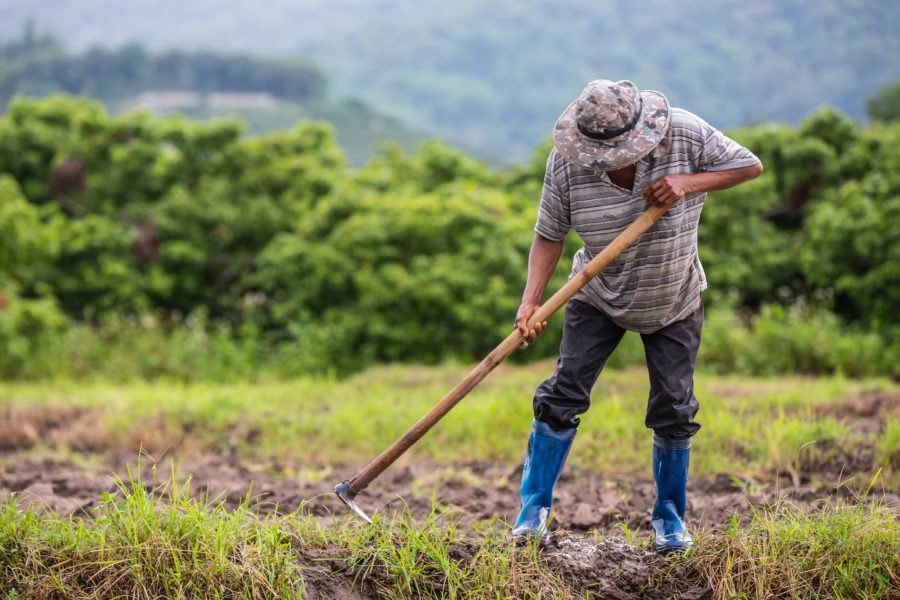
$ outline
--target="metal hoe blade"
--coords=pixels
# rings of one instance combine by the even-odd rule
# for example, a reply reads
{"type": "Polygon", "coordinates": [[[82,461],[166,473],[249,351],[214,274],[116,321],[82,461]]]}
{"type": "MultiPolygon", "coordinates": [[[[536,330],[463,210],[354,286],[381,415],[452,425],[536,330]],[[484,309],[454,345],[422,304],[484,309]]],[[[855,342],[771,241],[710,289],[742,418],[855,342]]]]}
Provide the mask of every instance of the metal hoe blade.
{"type": "Polygon", "coordinates": [[[354,513],[368,523],[372,523],[372,521],[366,514],[355,502],[355,499],[359,494],[351,488],[349,480],[346,480],[335,486],[334,491],[341,501],[354,513]]]}

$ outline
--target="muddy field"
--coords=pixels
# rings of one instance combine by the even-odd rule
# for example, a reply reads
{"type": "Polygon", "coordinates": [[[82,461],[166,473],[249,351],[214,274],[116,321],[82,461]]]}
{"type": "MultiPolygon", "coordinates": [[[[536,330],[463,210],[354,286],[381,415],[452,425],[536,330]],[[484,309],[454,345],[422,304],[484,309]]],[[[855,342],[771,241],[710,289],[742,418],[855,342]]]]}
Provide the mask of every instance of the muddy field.
{"type": "MultiPolygon", "coordinates": [[[[440,507],[451,509],[461,526],[471,528],[474,523],[496,519],[511,521],[516,517],[520,466],[484,463],[430,464],[407,465],[389,470],[359,497],[362,508],[383,515],[408,508],[420,518],[431,512],[433,495],[440,507]]],[[[247,466],[235,461],[211,455],[179,461],[176,475],[180,479],[190,474],[192,492],[233,508],[248,498],[262,513],[295,511],[298,507],[325,520],[345,515],[342,505],[331,492],[334,482],[355,472],[352,467],[321,469],[334,475],[314,481],[278,472],[277,465],[247,466]]],[[[577,468],[566,469],[556,489],[554,511],[555,527],[578,533],[620,534],[622,523],[631,529],[650,530],[649,514],[654,498],[653,480],[630,477],[608,477],[577,468]]],[[[116,475],[128,481],[128,461],[100,466],[82,466],[71,461],[25,456],[15,459],[9,456],[0,469],[0,492],[5,498],[14,493],[23,503],[57,511],[62,514],[88,515],[103,493],[116,489],[116,475]]],[[[788,478],[765,483],[734,474],[722,474],[713,478],[692,478],[689,484],[689,519],[694,526],[708,527],[729,522],[734,514],[746,514],[752,504],[787,502],[810,508],[836,498],[846,498],[856,493],[851,486],[836,486],[823,480],[792,486],[788,478]]],[[[157,464],[155,481],[150,465],[141,466],[143,485],[152,490],[170,477],[170,463],[157,464]]],[[[888,505],[900,510],[900,494],[886,490],[879,493],[888,505]]]]}
{"type": "MultiPolygon", "coordinates": [[[[322,518],[345,511],[330,492],[334,484],[355,474],[362,465],[286,464],[275,459],[253,463],[241,458],[228,441],[220,448],[199,447],[190,442],[190,431],[160,439],[152,421],[113,440],[95,427],[96,414],[86,408],[51,406],[7,406],[0,408],[0,499],[15,493],[21,501],[68,514],[86,514],[103,492],[115,489],[115,475],[127,480],[128,466],[133,468],[143,447],[142,479],[149,489],[168,479],[173,460],[178,480],[190,476],[192,491],[233,507],[249,496],[261,512],[290,512],[300,507],[322,518]]],[[[834,443],[825,449],[821,443],[814,454],[801,455],[796,469],[769,473],[755,480],[737,471],[689,480],[689,515],[694,525],[709,526],[727,522],[734,513],[745,513],[751,505],[782,500],[810,507],[837,497],[849,497],[868,484],[868,478],[853,476],[875,472],[875,448],[866,445],[844,448],[834,443]]],[[[383,514],[409,507],[417,515],[431,511],[433,494],[440,506],[452,509],[463,524],[493,519],[514,520],[521,463],[497,464],[482,462],[441,464],[418,463],[404,456],[362,495],[361,505],[383,514]]],[[[647,529],[654,490],[649,476],[612,476],[567,465],[556,489],[555,526],[577,532],[615,533],[622,522],[630,528],[647,529]]],[[[821,408],[820,416],[834,416],[848,423],[855,432],[876,433],[884,426],[886,416],[900,416],[900,393],[872,392],[821,408]]],[[[900,490],[877,490],[889,506],[900,508],[900,490]]],[[[254,431],[242,432],[252,444],[254,431]]]]}
{"type": "MultiPolygon", "coordinates": [[[[662,568],[665,560],[623,541],[623,526],[647,539],[654,490],[651,478],[638,476],[609,476],[580,468],[567,467],[556,489],[553,540],[541,549],[543,559],[575,590],[609,598],[708,597],[708,589],[692,587],[678,588],[678,574],[662,568]]],[[[113,443],[89,426],[93,416],[81,409],[4,407],[0,419],[0,501],[15,495],[20,503],[88,519],[102,494],[116,489],[116,475],[127,481],[129,468],[136,474],[136,450],[146,441],[125,437],[113,443]]],[[[177,480],[190,476],[192,493],[233,508],[248,498],[261,513],[305,511],[328,525],[335,519],[347,519],[347,512],[331,492],[334,484],[355,474],[361,465],[295,465],[272,461],[251,463],[228,449],[200,448],[176,442],[154,458],[143,456],[140,469],[143,486],[154,491],[169,478],[174,460],[177,480]]],[[[479,530],[485,527],[502,527],[516,517],[521,464],[470,463],[418,463],[406,458],[383,474],[359,499],[363,509],[383,515],[408,509],[420,520],[430,513],[435,501],[440,509],[450,509],[460,528],[471,533],[471,544],[452,549],[460,561],[477,550],[479,530]]],[[[855,473],[872,473],[874,450],[856,447],[851,453],[836,449],[787,473],[770,473],[756,480],[736,472],[690,479],[688,521],[692,529],[707,529],[728,523],[735,515],[745,520],[752,506],[785,501],[806,509],[852,495],[869,481],[848,480],[855,473]]],[[[299,559],[308,566],[307,591],[314,597],[370,597],[376,589],[348,576],[328,552],[301,554],[299,559]]],[[[900,413],[900,394],[873,393],[822,410],[847,421],[856,431],[873,432],[883,425],[885,415],[900,413]]],[[[900,512],[900,494],[895,490],[876,490],[887,505],[900,512]]],[[[163,443],[147,435],[149,443],[163,443]]]]}

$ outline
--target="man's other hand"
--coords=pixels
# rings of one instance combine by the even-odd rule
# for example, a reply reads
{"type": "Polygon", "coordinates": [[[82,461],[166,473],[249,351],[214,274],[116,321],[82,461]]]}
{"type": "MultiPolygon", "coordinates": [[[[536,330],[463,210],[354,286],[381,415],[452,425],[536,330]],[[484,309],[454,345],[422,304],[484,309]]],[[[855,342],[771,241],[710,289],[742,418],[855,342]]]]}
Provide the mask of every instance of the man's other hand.
{"type": "Polygon", "coordinates": [[[656,180],[646,187],[642,194],[646,201],[658,206],[666,206],[670,207],[681,198],[692,191],[689,182],[689,175],[667,175],[656,180]]]}
{"type": "Polygon", "coordinates": [[[539,307],[540,305],[528,302],[523,302],[519,308],[516,317],[515,326],[522,334],[524,338],[520,345],[521,348],[526,348],[537,339],[547,325],[546,321],[542,322],[536,323],[532,329],[528,331],[527,323],[530,318],[539,307]]]}

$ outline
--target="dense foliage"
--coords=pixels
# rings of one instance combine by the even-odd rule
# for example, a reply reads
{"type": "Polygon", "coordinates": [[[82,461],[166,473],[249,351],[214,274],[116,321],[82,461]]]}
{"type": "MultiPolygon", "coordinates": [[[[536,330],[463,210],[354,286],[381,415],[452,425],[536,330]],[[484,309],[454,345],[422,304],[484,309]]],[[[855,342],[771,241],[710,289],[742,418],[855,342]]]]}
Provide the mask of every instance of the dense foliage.
{"type": "MultiPolygon", "coordinates": [[[[13,100],[0,123],[0,339],[0,373],[13,377],[51,372],[62,362],[78,372],[123,360],[119,354],[137,353],[152,366],[138,374],[188,373],[204,353],[215,355],[213,370],[254,369],[264,360],[277,360],[285,373],[324,368],[346,371],[374,361],[436,361],[452,357],[469,360],[485,352],[509,331],[522,286],[548,144],[540,145],[529,164],[500,172],[440,143],[425,144],[414,156],[388,146],[362,170],[349,170],[327,126],[304,123],[287,132],[246,139],[237,121],[196,124],[180,118],[109,117],[97,103],[58,97],[39,101],[13,100]]],[[[707,363],[723,370],[774,372],[789,370],[898,373],[900,317],[900,233],[894,225],[900,217],[900,124],[862,128],[836,111],[821,109],[797,128],[763,125],[734,132],[766,163],[765,175],[750,184],[711,196],[701,224],[701,254],[710,280],[707,363]]],[[[554,353],[558,322],[546,341],[529,353],[530,358],[554,353]]],[[[574,234],[569,237],[564,264],[579,244],[574,234]]],[[[564,282],[568,267],[559,268],[551,288],[564,282]]]]}
{"type": "Polygon", "coordinates": [[[696,112],[721,129],[767,120],[795,124],[821,104],[835,106],[858,120],[865,116],[865,98],[897,78],[900,68],[900,3],[854,0],[702,0],[693,2],[606,0],[522,0],[515,2],[485,2],[481,0],[270,0],[263,11],[254,3],[229,3],[227,11],[219,0],[156,0],[150,12],[142,3],[92,0],[55,0],[51,9],[36,11],[34,0],[5,0],[0,35],[14,36],[28,16],[38,16],[38,25],[59,34],[72,49],[137,41],[155,50],[187,47],[262,53],[300,53],[317,61],[328,74],[336,93],[363,99],[378,112],[399,117],[413,129],[434,134],[505,164],[525,161],[536,143],[549,134],[556,118],[590,78],[631,79],[644,88],[664,90],[675,104],[696,112]]]}
{"type": "Polygon", "coordinates": [[[895,121],[900,120],[900,80],[890,85],[884,87],[879,92],[868,99],[866,104],[868,113],[871,118],[875,120],[886,121],[895,121]]]}

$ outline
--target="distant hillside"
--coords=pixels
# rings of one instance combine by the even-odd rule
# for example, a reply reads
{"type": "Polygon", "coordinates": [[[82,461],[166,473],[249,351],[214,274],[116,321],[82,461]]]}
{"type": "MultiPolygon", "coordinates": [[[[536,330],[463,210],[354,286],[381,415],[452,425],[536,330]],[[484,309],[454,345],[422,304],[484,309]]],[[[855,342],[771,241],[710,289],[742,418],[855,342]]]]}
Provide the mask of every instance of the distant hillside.
{"type": "Polygon", "coordinates": [[[281,103],[271,108],[232,108],[228,109],[202,108],[180,111],[187,115],[200,120],[229,115],[238,116],[246,125],[246,134],[255,135],[273,131],[287,129],[301,120],[326,121],[335,128],[336,138],[343,154],[351,165],[361,166],[371,158],[376,147],[383,142],[395,142],[408,151],[413,151],[425,138],[420,134],[413,131],[398,119],[376,112],[365,104],[355,100],[320,100],[304,103],[281,103]]]}
{"type": "Polygon", "coordinates": [[[115,3],[104,0],[55,0],[50,8],[37,8],[33,0],[4,0],[0,34],[17,32],[29,15],[76,47],[138,40],[154,48],[211,48],[265,53],[290,52],[312,57],[327,71],[334,93],[360,98],[379,112],[391,114],[420,129],[445,136],[477,152],[508,161],[524,159],[538,140],[548,135],[557,116],[588,80],[598,77],[634,79],[640,86],[664,90],[674,103],[699,112],[717,126],[727,127],[760,121],[798,122],[802,115],[823,104],[834,105],[854,117],[863,118],[865,98],[900,75],[900,2],[847,0],[696,0],[688,2],[607,0],[520,0],[516,2],[484,2],[480,0],[270,0],[263,8],[251,3],[223,3],[219,0],[137,0],[115,3]]]}
{"type": "Polygon", "coordinates": [[[38,34],[28,26],[22,36],[12,40],[0,40],[0,109],[15,95],[44,96],[56,93],[89,96],[103,101],[111,111],[118,113],[144,109],[159,114],[178,112],[199,119],[231,115],[239,116],[247,123],[250,134],[290,128],[300,119],[323,120],[332,124],[350,162],[357,165],[364,163],[371,155],[373,146],[382,141],[393,140],[411,149],[420,138],[396,119],[379,114],[359,100],[331,101],[326,94],[327,78],[312,61],[296,58],[262,58],[240,53],[171,50],[160,53],[149,53],[141,46],[133,43],[114,49],[93,48],[75,55],[64,49],[52,35],[38,34]]]}
{"type": "Polygon", "coordinates": [[[36,33],[34,25],[27,24],[22,35],[1,41],[0,99],[4,104],[14,92],[41,95],[57,92],[92,96],[107,101],[127,100],[146,90],[178,90],[202,93],[227,92],[264,92],[276,98],[301,102],[324,98],[326,93],[326,77],[319,68],[310,61],[296,57],[288,59],[264,59],[237,53],[224,54],[220,52],[171,50],[153,54],[146,52],[142,46],[134,43],[113,49],[95,47],[77,54],[71,54],[60,44],[56,36],[36,33]]]}

